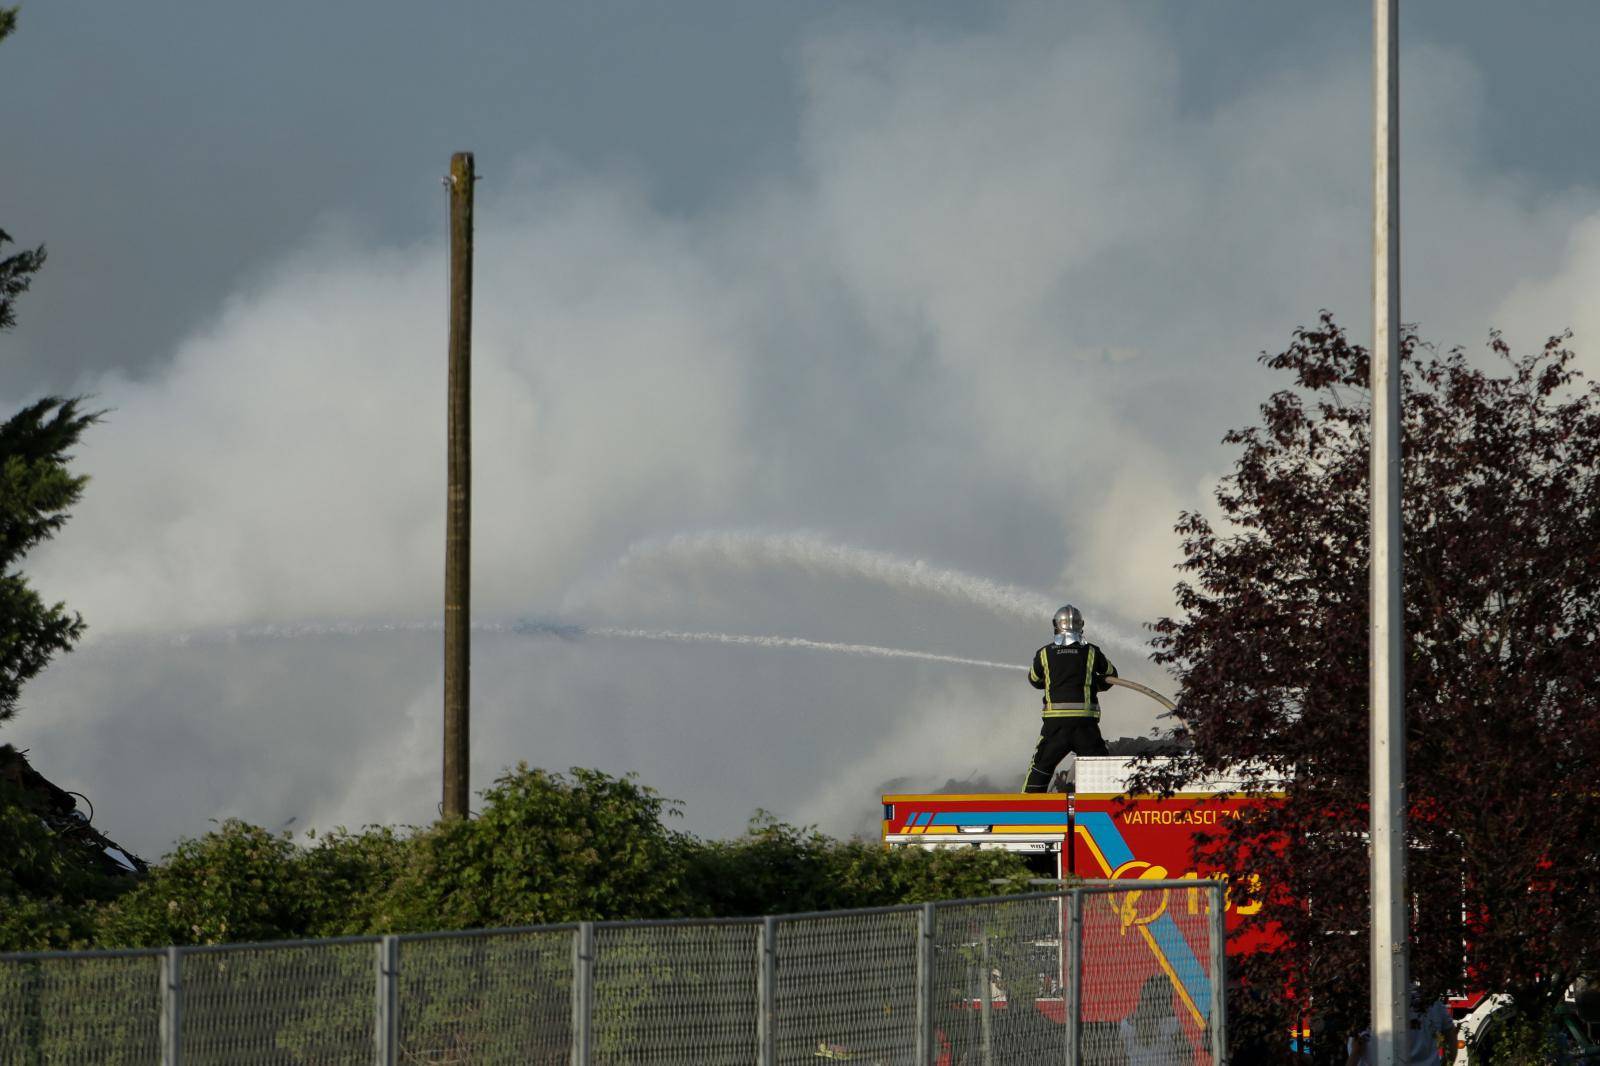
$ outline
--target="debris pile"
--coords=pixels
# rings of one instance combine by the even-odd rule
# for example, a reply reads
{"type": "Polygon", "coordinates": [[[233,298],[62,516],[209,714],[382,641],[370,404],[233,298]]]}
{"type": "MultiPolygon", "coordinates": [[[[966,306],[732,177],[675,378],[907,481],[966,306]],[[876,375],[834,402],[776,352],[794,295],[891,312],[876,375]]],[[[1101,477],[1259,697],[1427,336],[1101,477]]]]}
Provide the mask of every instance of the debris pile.
{"type": "Polygon", "coordinates": [[[79,809],[80,794],[60,788],[33,768],[26,757],[26,753],[8,745],[0,745],[0,790],[15,797],[21,805],[35,814],[56,834],[79,845],[107,875],[141,877],[149,870],[141,858],[104,835],[92,825],[92,804],[88,815],[79,809]]]}

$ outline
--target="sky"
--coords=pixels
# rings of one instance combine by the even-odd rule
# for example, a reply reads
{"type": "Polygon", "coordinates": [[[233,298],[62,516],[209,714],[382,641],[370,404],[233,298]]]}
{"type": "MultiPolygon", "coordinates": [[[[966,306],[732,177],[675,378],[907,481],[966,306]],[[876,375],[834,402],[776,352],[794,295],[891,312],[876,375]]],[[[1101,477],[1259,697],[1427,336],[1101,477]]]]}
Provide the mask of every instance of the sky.
{"type": "MultiPolygon", "coordinates": [[[[610,3],[104,4],[33,0],[0,53],[0,99],[6,100],[0,227],[50,257],[0,346],[0,411],[46,394],[85,394],[108,412],[75,455],[92,482],[66,530],[25,562],[38,589],[84,614],[89,636],[25,689],[22,713],[0,731],[51,778],[90,797],[101,829],[151,857],[231,816],[277,829],[427,823],[439,804],[446,276],[444,175],[452,151],[476,153],[472,782],[477,792],[515,763],[629,773],[681,803],[683,829],[730,836],[758,810],[837,834],[874,831],[880,789],[1020,781],[1038,731],[1036,695],[1021,675],[1059,603],[1073,601],[1123,675],[1171,692],[1174,680],[1148,659],[1144,625],[1172,611],[1179,513],[1205,509],[1234,458],[1219,442],[1279,385],[1257,360],[1327,308],[1360,339],[1370,335],[1370,6],[1244,3],[610,3]],[[983,662],[894,657],[835,645],[868,645],[983,662]]],[[[1492,328],[1525,351],[1565,328],[1591,371],[1600,348],[1600,152],[1587,76],[1600,10],[1586,3],[1406,5],[1402,13],[1402,317],[1435,343],[1480,349],[1492,328]]],[[[1146,734],[1161,708],[1120,689],[1104,697],[1107,736],[1146,734]]]]}

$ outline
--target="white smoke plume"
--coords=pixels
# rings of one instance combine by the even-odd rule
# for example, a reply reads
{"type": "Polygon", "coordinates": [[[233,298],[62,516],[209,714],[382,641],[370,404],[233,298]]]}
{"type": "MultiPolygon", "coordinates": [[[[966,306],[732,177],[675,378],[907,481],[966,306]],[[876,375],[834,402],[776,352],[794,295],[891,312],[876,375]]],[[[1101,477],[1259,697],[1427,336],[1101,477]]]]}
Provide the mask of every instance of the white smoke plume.
{"type": "MultiPolygon", "coordinates": [[[[1216,446],[1279,383],[1255,361],[1328,306],[1358,339],[1367,331],[1369,93],[1364,54],[1310,47],[1247,65],[1223,97],[1197,106],[1184,78],[1212,56],[1122,4],[1014,4],[974,28],[919,34],[900,22],[819,26],[796,51],[793,165],[740,180],[729,195],[687,214],[660,209],[649,177],[562,167],[530,140],[508,141],[479,192],[474,345],[474,611],[485,621],[543,612],[624,630],[714,637],[533,640],[487,628],[473,645],[474,788],[514,760],[633,773],[687,804],[691,830],[736,831],[754,807],[848,829],[885,779],[1021,773],[1038,728],[1037,693],[1002,670],[869,652],[755,651],[743,634],[1023,664],[1061,601],[1085,607],[1091,638],[1117,644],[1120,673],[1137,678],[1138,623],[1172,609],[1175,512],[1200,507],[1233,457],[1216,446]]],[[[67,528],[26,562],[42,595],[84,613],[93,640],[34,681],[3,738],[33,751],[50,776],[93,796],[114,835],[153,848],[231,813],[265,823],[426,819],[434,810],[439,645],[432,624],[384,629],[386,619],[429,618],[440,604],[444,487],[444,244],[319,225],[292,256],[263,264],[160,364],[82,383],[111,414],[86,436],[76,463],[94,478],[67,528]],[[189,646],[119,646],[102,635],[195,633],[189,646]]],[[[1519,349],[1567,326],[1595,329],[1600,191],[1533,197],[1517,175],[1486,169],[1474,137],[1484,75],[1447,48],[1406,52],[1406,316],[1435,341],[1472,344],[1499,323],[1519,349]]],[[[1123,692],[1107,700],[1107,733],[1141,733],[1157,709],[1123,692]]]]}

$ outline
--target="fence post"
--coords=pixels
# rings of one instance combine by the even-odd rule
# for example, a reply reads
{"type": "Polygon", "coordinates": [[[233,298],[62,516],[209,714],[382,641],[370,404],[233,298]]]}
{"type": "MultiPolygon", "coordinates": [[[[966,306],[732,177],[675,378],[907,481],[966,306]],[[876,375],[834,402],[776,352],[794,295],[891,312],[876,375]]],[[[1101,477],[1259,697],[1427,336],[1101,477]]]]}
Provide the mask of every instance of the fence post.
{"type": "Polygon", "coordinates": [[[762,920],[759,948],[758,991],[758,1066],[775,1066],[776,1058],[775,1009],[776,985],[777,918],[767,915],[762,920]]]}
{"type": "Polygon", "coordinates": [[[574,936],[573,991],[572,999],[573,1019],[572,1066],[590,1066],[592,1051],[592,1034],[595,948],[594,927],[592,922],[580,922],[574,936]]]}
{"type": "Polygon", "coordinates": [[[26,1049],[30,1053],[26,1063],[31,1066],[44,1062],[43,1041],[44,1018],[42,1001],[44,977],[42,960],[35,958],[29,961],[16,963],[21,975],[26,1002],[23,1030],[26,1049]]]}
{"type": "Polygon", "coordinates": [[[993,1057],[992,1030],[993,997],[992,990],[993,967],[990,959],[988,926],[985,921],[981,934],[981,1035],[981,1066],[992,1066],[993,1057]]]}
{"type": "Polygon", "coordinates": [[[1083,964],[1083,889],[1075,888],[1070,892],[1068,929],[1069,947],[1069,960],[1068,987],[1065,998],[1064,1007],[1067,1032],[1067,1066],[1079,1066],[1082,1060],[1081,1035],[1083,964]]]}
{"type": "Polygon", "coordinates": [[[916,1066],[928,1066],[932,1063],[934,1051],[933,984],[933,942],[936,926],[935,903],[923,903],[919,913],[917,950],[916,1066]]]}
{"type": "Polygon", "coordinates": [[[1227,1061],[1228,1034],[1227,1029],[1227,980],[1225,890],[1222,882],[1215,882],[1209,890],[1211,997],[1211,1023],[1210,1028],[1212,1066],[1224,1066],[1227,1061]]]}
{"type": "Polygon", "coordinates": [[[162,957],[161,968],[161,987],[162,993],[159,1029],[160,1035],[162,1066],[181,1066],[182,979],[181,950],[175,946],[169,946],[162,957]]]}
{"type": "Polygon", "coordinates": [[[399,1002],[398,998],[399,938],[393,935],[384,935],[376,946],[376,991],[374,1045],[376,1066],[396,1066],[399,1053],[399,1002]]]}

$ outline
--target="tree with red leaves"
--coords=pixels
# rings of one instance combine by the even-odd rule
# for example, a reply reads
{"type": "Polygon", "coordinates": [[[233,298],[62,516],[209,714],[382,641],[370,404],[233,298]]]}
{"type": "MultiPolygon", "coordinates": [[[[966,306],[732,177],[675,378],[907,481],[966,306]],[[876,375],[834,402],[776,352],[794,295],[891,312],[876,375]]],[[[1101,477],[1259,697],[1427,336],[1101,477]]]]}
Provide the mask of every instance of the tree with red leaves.
{"type": "MultiPolygon", "coordinates": [[[[1537,1015],[1581,972],[1600,964],[1600,389],[1577,373],[1565,333],[1521,358],[1495,333],[1481,367],[1459,349],[1440,354],[1408,330],[1402,344],[1405,681],[1409,891],[1413,902],[1411,967],[1425,997],[1466,988],[1510,993],[1521,1008],[1537,1015]]],[[[1240,961],[1262,1024],[1282,1034],[1306,1002],[1321,1026],[1338,1035],[1366,1024],[1368,976],[1369,603],[1368,502],[1370,418],[1369,356],[1324,312],[1317,327],[1297,331],[1288,350],[1262,360],[1293,379],[1261,407],[1261,423],[1223,437],[1240,451],[1234,471],[1216,489],[1217,516],[1181,515],[1185,578],[1176,588],[1179,614],[1155,623],[1155,657],[1180,677],[1180,734],[1193,749],[1164,767],[1145,766],[1135,789],[1168,792],[1201,775],[1242,774],[1246,793],[1283,795],[1227,834],[1198,844],[1202,865],[1226,870],[1239,893],[1258,883],[1262,922],[1278,923],[1284,948],[1240,961]]],[[[1342,1039],[1324,1039],[1317,1057],[1342,1049],[1342,1039]]]]}

